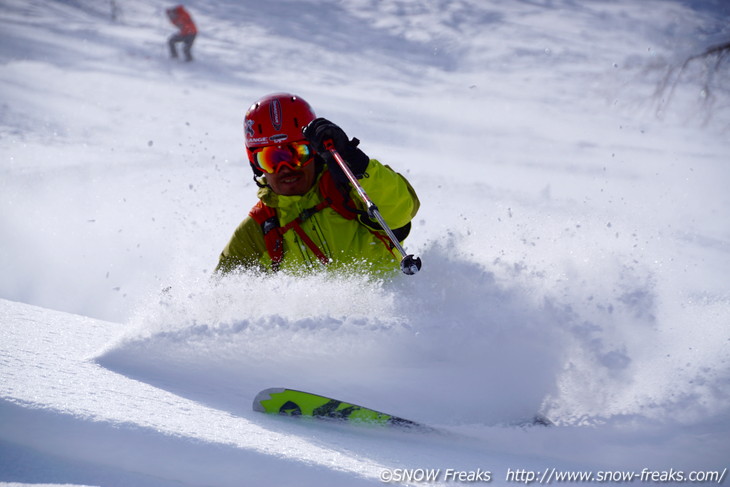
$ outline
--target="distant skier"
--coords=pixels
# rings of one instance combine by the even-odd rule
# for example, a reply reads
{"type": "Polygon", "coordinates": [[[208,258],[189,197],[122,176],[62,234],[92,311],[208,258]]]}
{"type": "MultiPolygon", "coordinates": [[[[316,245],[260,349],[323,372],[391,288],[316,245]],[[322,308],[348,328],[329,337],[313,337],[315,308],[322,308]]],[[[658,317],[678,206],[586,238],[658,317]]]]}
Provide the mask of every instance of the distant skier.
{"type": "Polygon", "coordinates": [[[191,49],[197,34],[197,29],[190,15],[182,5],[177,6],[166,10],[167,15],[170,20],[179,30],[179,32],[171,36],[168,40],[171,58],[177,58],[178,54],[176,48],[176,43],[183,42],[183,52],[185,56],[185,61],[192,61],[191,49]]]}
{"type": "Polygon", "coordinates": [[[358,146],[358,139],[350,140],[340,127],[323,118],[318,118],[305,100],[292,94],[278,93],[263,97],[249,108],[244,119],[246,152],[257,184],[259,201],[238,227],[220,255],[217,271],[225,273],[240,268],[274,271],[281,270],[296,271],[329,267],[368,269],[378,273],[399,269],[399,258],[394,255],[393,245],[379,225],[370,218],[344,173],[325,146],[325,142],[330,140],[379,210],[385,221],[400,241],[406,238],[420,204],[415,191],[404,177],[374,159],[370,159],[358,146]]]}

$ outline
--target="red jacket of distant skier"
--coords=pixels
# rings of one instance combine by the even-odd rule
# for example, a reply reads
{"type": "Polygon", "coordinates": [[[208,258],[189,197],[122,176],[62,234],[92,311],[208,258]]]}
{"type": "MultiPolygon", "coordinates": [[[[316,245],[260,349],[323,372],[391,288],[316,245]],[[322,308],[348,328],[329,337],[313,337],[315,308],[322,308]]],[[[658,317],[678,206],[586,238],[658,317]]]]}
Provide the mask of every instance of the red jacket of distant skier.
{"type": "Polygon", "coordinates": [[[182,35],[192,35],[197,34],[197,29],[190,15],[182,5],[177,6],[169,9],[167,9],[167,14],[170,20],[175,26],[179,28],[182,35]]]}

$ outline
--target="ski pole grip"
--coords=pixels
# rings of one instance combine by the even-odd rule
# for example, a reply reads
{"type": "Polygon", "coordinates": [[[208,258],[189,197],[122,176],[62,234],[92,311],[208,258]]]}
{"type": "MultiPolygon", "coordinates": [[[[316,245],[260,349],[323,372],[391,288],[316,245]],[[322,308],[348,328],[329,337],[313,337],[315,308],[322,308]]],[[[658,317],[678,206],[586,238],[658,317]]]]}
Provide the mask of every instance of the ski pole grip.
{"type": "Polygon", "coordinates": [[[336,149],[334,144],[333,139],[328,139],[322,142],[326,150],[330,152],[346,177],[357,191],[360,196],[366,204],[368,206],[372,205],[372,202],[367,195],[362,187],[358,182],[347,163],[342,157],[336,149]]]}

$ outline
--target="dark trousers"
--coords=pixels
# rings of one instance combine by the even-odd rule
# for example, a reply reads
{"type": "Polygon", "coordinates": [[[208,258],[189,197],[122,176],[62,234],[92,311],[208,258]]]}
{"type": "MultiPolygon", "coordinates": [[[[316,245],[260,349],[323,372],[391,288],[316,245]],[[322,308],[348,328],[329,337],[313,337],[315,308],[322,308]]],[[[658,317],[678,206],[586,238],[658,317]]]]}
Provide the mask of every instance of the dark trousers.
{"type": "Polygon", "coordinates": [[[185,61],[192,61],[191,49],[196,36],[196,34],[184,35],[178,33],[173,35],[169,38],[168,43],[170,50],[170,54],[172,58],[177,58],[178,54],[176,48],[176,43],[183,42],[183,52],[185,56],[185,61]]]}

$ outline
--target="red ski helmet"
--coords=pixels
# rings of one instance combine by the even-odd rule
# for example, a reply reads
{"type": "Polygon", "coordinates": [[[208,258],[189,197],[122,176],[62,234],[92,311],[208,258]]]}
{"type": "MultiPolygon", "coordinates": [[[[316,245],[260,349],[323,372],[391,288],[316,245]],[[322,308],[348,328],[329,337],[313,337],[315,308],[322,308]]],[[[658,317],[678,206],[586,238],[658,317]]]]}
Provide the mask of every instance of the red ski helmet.
{"type": "Polygon", "coordinates": [[[258,148],[300,141],[305,139],[302,133],[302,129],[317,117],[309,105],[304,99],[289,93],[274,93],[263,97],[254,103],[247,111],[244,118],[244,129],[247,154],[254,173],[258,176],[262,174],[261,170],[256,167],[253,151],[258,148]]]}

